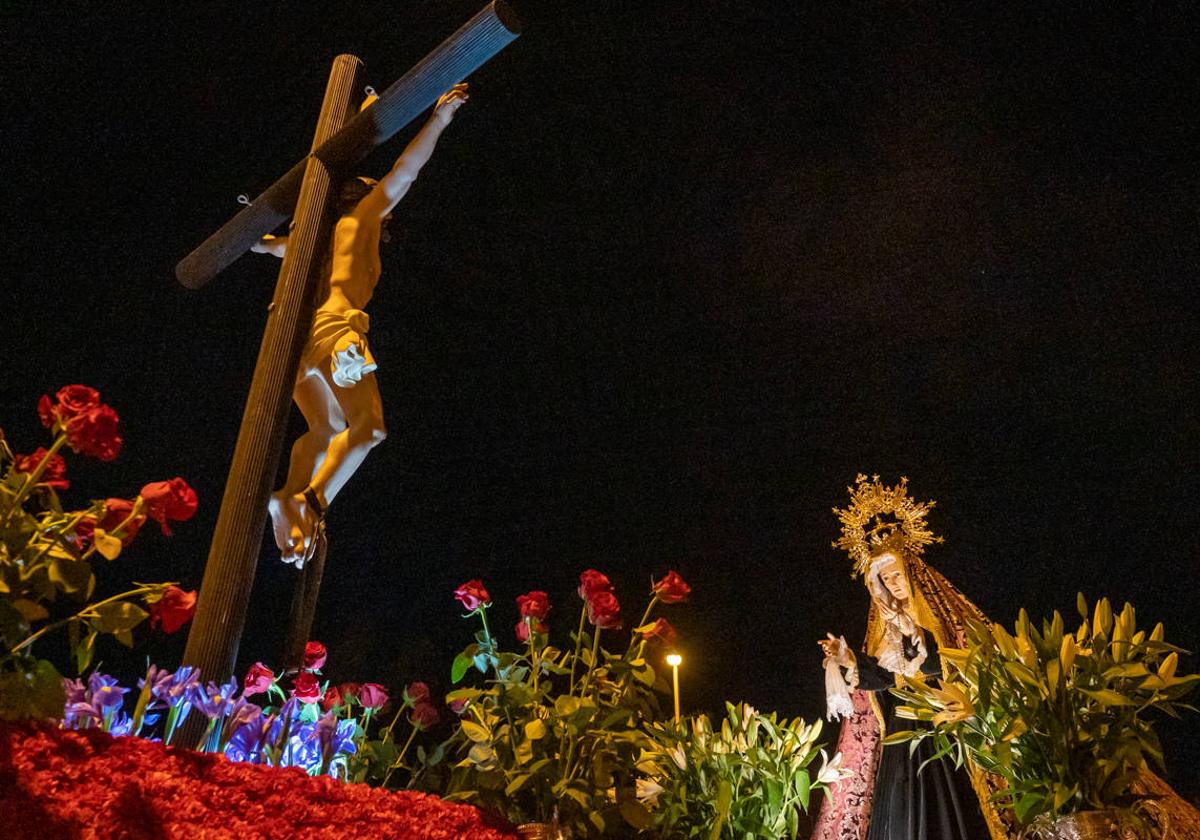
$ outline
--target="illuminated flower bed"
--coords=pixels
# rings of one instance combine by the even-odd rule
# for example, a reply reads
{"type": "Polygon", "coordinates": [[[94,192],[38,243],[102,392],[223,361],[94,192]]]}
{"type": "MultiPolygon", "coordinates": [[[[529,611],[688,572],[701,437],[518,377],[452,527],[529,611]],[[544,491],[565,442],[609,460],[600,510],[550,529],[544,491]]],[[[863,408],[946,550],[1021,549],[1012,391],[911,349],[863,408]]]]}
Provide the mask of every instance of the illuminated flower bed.
{"type": "Polygon", "coordinates": [[[229,762],[224,756],[171,748],[144,739],[116,738],[97,730],[62,730],[48,724],[0,724],[0,826],[20,826],[24,836],[56,837],[255,838],[336,838],[355,837],[418,838],[514,838],[518,836],[471,806],[445,802],[435,797],[412,791],[392,792],[308,775],[298,768],[276,768],[229,762]]]}

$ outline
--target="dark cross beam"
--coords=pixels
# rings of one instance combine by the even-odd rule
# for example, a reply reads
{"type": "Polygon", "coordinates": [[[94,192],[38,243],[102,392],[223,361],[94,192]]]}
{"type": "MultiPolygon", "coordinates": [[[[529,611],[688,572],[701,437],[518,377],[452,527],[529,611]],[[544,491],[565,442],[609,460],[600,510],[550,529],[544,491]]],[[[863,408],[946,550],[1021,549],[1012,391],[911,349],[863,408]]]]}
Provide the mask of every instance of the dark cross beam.
{"type": "MultiPolygon", "coordinates": [[[[335,174],[342,175],[434,104],[439,96],[489,60],[520,34],[519,20],[504,0],[494,0],[379,96],[379,100],[352,119],[339,133],[323,141],[311,154],[323,161],[335,174]]],[[[247,251],[264,235],[275,230],[293,214],[307,160],[301,161],[176,265],[176,276],[184,286],[200,288],[247,251]]]]}
{"type": "MultiPolygon", "coordinates": [[[[322,252],[329,246],[331,222],[328,211],[334,181],[327,165],[314,156],[308,157],[295,210],[295,219],[268,315],[207,562],[183,660],[185,664],[196,666],[206,679],[224,682],[233,672],[261,546],[270,484],[279,458],[292,389],[310,319],[322,252]]],[[[360,62],[355,56],[339,55],[334,61],[317,124],[313,146],[318,147],[345,125],[355,110],[360,62]]]]}
{"type": "MultiPolygon", "coordinates": [[[[309,322],[320,248],[329,246],[330,226],[326,211],[331,186],[343,172],[410,122],[441,95],[517,37],[517,21],[502,0],[494,1],[391,87],[368,110],[351,117],[359,61],[347,55],[335,61],[311,154],[179,264],[176,275],[187,285],[198,288],[294,213],[295,222],[269,313],[201,587],[198,609],[190,630],[184,662],[198,667],[207,679],[225,681],[233,672],[261,545],[271,480],[277,467],[293,383],[309,322]]],[[[321,569],[315,568],[301,579],[298,603],[300,621],[311,624],[321,569]]],[[[307,634],[306,627],[292,626],[293,639],[307,634]]]]}

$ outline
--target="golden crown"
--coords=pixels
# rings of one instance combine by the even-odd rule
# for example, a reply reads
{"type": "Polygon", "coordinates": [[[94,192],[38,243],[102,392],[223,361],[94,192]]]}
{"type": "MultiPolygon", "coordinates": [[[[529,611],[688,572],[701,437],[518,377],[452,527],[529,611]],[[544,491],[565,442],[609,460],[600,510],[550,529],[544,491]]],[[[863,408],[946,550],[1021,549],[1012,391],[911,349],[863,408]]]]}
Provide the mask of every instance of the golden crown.
{"type": "Polygon", "coordinates": [[[842,524],[842,537],[832,545],[847,551],[854,562],[853,576],[866,573],[873,553],[884,547],[894,548],[916,556],[923,554],[926,545],[943,540],[930,531],[925,518],[935,502],[931,501],[918,503],[908,495],[906,476],[900,479],[899,483],[891,487],[883,485],[877,475],[870,477],[860,474],[856,478],[856,486],[847,488],[851,495],[850,505],[844,509],[832,509],[842,524]]]}

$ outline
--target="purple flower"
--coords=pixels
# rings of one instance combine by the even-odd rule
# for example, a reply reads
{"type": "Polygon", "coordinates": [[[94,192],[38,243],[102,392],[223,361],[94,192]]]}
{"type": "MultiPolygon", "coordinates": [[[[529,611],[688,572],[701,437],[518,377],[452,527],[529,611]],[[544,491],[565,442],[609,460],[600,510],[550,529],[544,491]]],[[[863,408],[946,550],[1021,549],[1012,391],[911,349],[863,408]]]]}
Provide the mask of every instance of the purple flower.
{"type": "Polygon", "coordinates": [[[237,693],[239,687],[237,680],[221,685],[210,681],[203,687],[197,684],[191,690],[191,701],[195,708],[211,720],[226,714],[231,707],[233,695],[237,693]]]}
{"type": "Polygon", "coordinates": [[[63,685],[66,696],[66,704],[69,705],[75,703],[86,702],[87,689],[81,679],[71,679],[63,678],[63,685]]]}
{"type": "Polygon", "coordinates": [[[194,689],[199,685],[199,673],[193,666],[182,666],[174,673],[152,666],[147,673],[146,680],[140,681],[140,686],[147,682],[151,683],[151,696],[172,708],[191,702],[194,689]]]}
{"type": "Polygon", "coordinates": [[[115,678],[95,672],[89,676],[88,687],[88,695],[92,705],[103,714],[120,707],[129,689],[120,687],[115,678]]]}
{"type": "Polygon", "coordinates": [[[104,715],[89,702],[85,700],[71,703],[65,707],[64,720],[64,727],[73,729],[86,728],[102,723],[104,715]]]}
{"type": "Polygon", "coordinates": [[[358,750],[353,740],[357,724],[353,719],[346,719],[339,722],[336,714],[330,712],[321,717],[318,721],[315,728],[315,736],[320,746],[321,752],[331,757],[342,753],[353,754],[358,750]]]}
{"type": "Polygon", "coordinates": [[[110,721],[108,728],[108,732],[112,735],[117,737],[131,735],[133,721],[130,716],[121,712],[117,712],[110,721]]]}
{"type": "Polygon", "coordinates": [[[262,762],[267,746],[273,742],[272,731],[277,739],[280,722],[276,716],[263,716],[260,709],[258,714],[251,716],[236,728],[225,749],[226,756],[233,761],[256,763],[262,762]]]}

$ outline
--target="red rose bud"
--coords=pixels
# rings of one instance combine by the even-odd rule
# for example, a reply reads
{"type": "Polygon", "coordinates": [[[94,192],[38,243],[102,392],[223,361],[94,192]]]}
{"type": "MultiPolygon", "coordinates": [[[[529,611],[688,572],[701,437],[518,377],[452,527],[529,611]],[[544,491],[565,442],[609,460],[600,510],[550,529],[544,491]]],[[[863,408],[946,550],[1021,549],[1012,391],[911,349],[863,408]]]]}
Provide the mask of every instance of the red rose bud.
{"type": "MultiPolygon", "coordinates": [[[[124,523],[124,528],[122,538],[122,544],[126,546],[130,544],[136,536],[145,520],[145,516],[141,515],[130,519],[135,507],[134,503],[124,499],[110,498],[105,501],[105,513],[99,524],[101,528],[110,534],[124,523]]],[[[90,517],[80,522],[75,531],[78,536],[83,522],[89,521],[90,517]]],[[[88,531],[89,540],[92,532],[88,531]]]]}
{"type": "Polygon", "coordinates": [[[430,728],[438,723],[439,715],[437,708],[432,703],[426,702],[416,704],[409,716],[410,722],[420,730],[425,730],[430,728]]]}
{"type": "Polygon", "coordinates": [[[171,634],[177,631],[192,618],[195,611],[197,594],[195,591],[187,592],[176,586],[169,586],[159,600],[149,606],[151,628],[161,627],[166,634],[171,634]]]}
{"type": "Polygon", "coordinates": [[[388,701],[389,697],[382,685],[374,683],[367,683],[360,686],[357,693],[359,702],[367,709],[376,709],[380,708],[388,701]]]}
{"type": "MultiPolygon", "coordinates": [[[[63,491],[69,488],[69,481],[65,479],[66,471],[66,463],[63,457],[56,453],[50,457],[38,482],[46,485],[57,491],[63,491]]],[[[32,474],[46,457],[47,451],[44,447],[40,447],[29,455],[15,455],[13,466],[16,471],[27,474],[32,474]]]]}
{"type": "Polygon", "coordinates": [[[589,622],[599,629],[615,629],[621,626],[620,606],[615,596],[610,592],[597,592],[587,601],[587,615],[589,622]]]}
{"type": "Polygon", "coordinates": [[[672,625],[664,618],[658,618],[652,625],[648,625],[640,630],[643,640],[658,639],[669,646],[673,646],[676,640],[676,632],[672,625]]]}
{"type": "Polygon", "coordinates": [[[40,398],[37,409],[39,418],[45,428],[51,428],[55,423],[57,418],[54,411],[54,407],[48,395],[44,395],[40,398]]]}
{"type": "Polygon", "coordinates": [[[545,619],[551,608],[546,591],[535,590],[516,598],[520,616],[538,619],[545,619]]]}
{"type": "Polygon", "coordinates": [[[577,590],[580,597],[586,601],[591,599],[593,595],[602,592],[611,592],[612,586],[607,576],[593,569],[589,569],[580,574],[580,584],[577,590]]]}
{"type": "Polygon", "coordinates": [[[303,668],[306,670],[319,670],[325,664],[327,657],[327,652],[326,648],[322,643],[315,641],[308,641],[305,647],[303,668]]]}
{"type": "Polygon", "coordinates": [[[296,676],[290,695],[305,703],[317,703],[321,698],[321,689],[316,677],[312,673],[302,672],[296,676]]]}
{"type": "Polygon", "coordinates": [[[406,687],[404,692],[407,700],[413,704],[417,705],[430,702],[431,698],[430,690],[425,682],[416,681],[411,683],[406,687]]]}
{"type": "Polygon", "coordinates": [[[361,687],[358,683],[350,682],[340,683],[339,690],[346,704],[358,698],[361,687]]]}
{"type": "Polygon", "coordinates": [[[349,701],[344,694],[341,686],[331,686],[326,689],[324,696],[321,699],[321,707],[323,711],[329,712],[336,708],[345,704],[349,701]]]}
{"type": "Polygon", "coordinates": [[[169,521],[186,521],[191,519],[197,508],[197,494],[182,478],[177,477],[170,480],[150,483],[142,488],[140,495],[144,502],[147,515],[152,519],[158,522],[164,535],[172,535],[168,525],[169,521]]]}
{"type": "Polygon", "coordinates": [[[67,445],[76,453],[96,458],[102,461],[112,461],[119,455],[123,442],[117,428],[120,419],[112,408],[106,405],[98,405],[74,416],[63,422],[67,445]]]}
{"type": "Polygon", "coordinates": [[[449,702],[449,707],[454,714],[461,716],[466,710],[469,703],[469,700],[465,698],[458,698],[449,702]]]}
{"type": "Polygon", "coordinates": [[[660,601],[666,604],[675,604],[685,601],[691,592],[691,588],[678,573],[672,570],[660,580],[653,584],[653,590],[660,601]]]}
{"type": "Polygon", "coordinates": [[[483,607],[490,605],[491,601],[490,596],[479,579],[466,582],[455,590],[454,595],[467,610],[473,612],[483,607]]]}
{"type": "Polygon", "coordinates": [[[523,618],[516,624],[515,631],[516,636],[519,642],[524,643],[528,642],[530,635],[530,624],[533,623],[533,630],[540,634],[544,634],[548,632],[548,627],[544,622],[531,618],[523,618]]]}
{"type": "Polygon", "coordinates": [[[256,662],[247,672],[243,681],[243,695],[252,696],[266,692],[274,682],[275,676],[271,670],[261,662],[256,662]]]}

